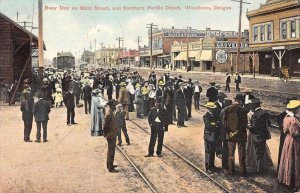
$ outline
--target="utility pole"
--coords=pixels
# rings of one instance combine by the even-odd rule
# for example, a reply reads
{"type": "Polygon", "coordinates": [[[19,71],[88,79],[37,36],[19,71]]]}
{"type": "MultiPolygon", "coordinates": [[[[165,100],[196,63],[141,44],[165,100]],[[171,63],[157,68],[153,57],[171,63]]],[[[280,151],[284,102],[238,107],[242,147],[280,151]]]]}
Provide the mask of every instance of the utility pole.
{"type": "Polygon", "coordinates": [[[18,24],[19,13],[17,10],[17,22],[18,24]]]}
{"type": "Polygon", "coordinates": [[[139,36],[137,37],[138,47],[138,62],[139,68],[141,66],[140,55],[140,47],[141,37],[139,36]]]}
{"type": "Polygon", "coordinates": [[[98,40],[94,39],[94,66],[96,63],[96,45],[97,41],[98,40]]]}
{"type": "Polygon", "coordinates": [[[147,28],[150,29],[150,73],[152,72],[153,62],[153,45],[152,47],[153,41],[153,29],[158,29],[156,27],[158,26],[156,25],[155,25],[152,23],[148,24],[147,23],[147,28]]]}
{"type": "Polygon", "coordinates": [[[187,61],[186,70],[188,73],[190,65],[189,60],[189,34],[191,30],[191,27],[187,27],[187,61]]]}
{"type": "Polygon", "coordinates": [[[240,3],[239,14],[239,18],[238,31],[238,35],[237,50],[236,65],[236,73],[239,73],[239,66],[240,56],[240,52],[241,36],[241,30],[242,14],[243,4],[251,4],[247,2],[243,2],[243,0],[230,0],[233,1],[238,2],[240,3]]]}
{"type": "Polygon", "coordinates": [[[43,79],[44,62],[43,41],[43,4],[42,0],[38,0],[38,9],[39,15],[38,19],[39,25],[39,30],[38,47],[38,51],[39,67],[39,72],[38,70],[39,78],[43,79]]]}
{"type": "MultiPolygon", "coordinates": [[[[117,65],[118,63],[118,68],[120,68],[119,65],[120,65],[119,60],[119,56],[121,48],[121,42],[122,40],[122,45],[123,45],[123,43],[124,39],[121,37],[117,37],[117,39],[116,39],[118,42],[118,47],[119,53],[118,54],[118,58],[117,65]]],[[[123,49],[122,48],[122,50],[123,50],[123,49]]],[[[122,47],[123,47],[123,46],[122,46],[122,47]]]]}

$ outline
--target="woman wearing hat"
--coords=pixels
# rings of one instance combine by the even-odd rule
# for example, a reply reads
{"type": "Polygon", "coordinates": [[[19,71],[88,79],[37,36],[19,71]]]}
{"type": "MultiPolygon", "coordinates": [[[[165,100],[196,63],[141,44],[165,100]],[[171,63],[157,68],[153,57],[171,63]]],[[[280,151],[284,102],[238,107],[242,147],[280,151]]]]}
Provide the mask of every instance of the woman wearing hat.
{"type": "Polygon", "coordinates": [[[105,106],[105,102],[103,98],[101,96],[101,91],[100,89],[96,89],[92,91],[92,95],[91,110],[91,136],[102,136],[103,134],[104,115],[103,112],[105,106]]]}
{"type": "Polygon", "coordinates": [[[280,162],[278,174],[278,181],[289,187],[293,188],[296,192],[300,190],[300,125],[299,118],[295,116],[298,112],[300,105],[300,100],[291,100],[286,107],[288,111],[286,116],[283,122],[283,130],[285,134],[286,132],[286,137],[284,143],[280,162]]]}

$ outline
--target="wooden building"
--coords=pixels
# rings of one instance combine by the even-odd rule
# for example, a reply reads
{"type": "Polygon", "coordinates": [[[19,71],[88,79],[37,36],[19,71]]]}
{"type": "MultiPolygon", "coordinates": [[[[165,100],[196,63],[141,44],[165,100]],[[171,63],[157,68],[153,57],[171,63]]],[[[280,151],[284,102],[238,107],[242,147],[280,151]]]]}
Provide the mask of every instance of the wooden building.
{"type": "Polygon", "coordinates": [[[0,12],[0,77],[5,81],[3,82],[9,83],[16,80],[22,82],[23,79],[31,78],[32,70],[32,63],[31,54],[38,49],[38,37],[36,36],[14,21],[0,12]]]}
{"type": "Polygon", "coordinates": [[[299,0],[267,0],[265,4],[261,5],[259,9],[246,12],[249,20],[250,38],[250,50],[247,50],[258,57],[255,58],[259,65],[259,74],[270,74],[273,72],[283,68],[288,68],[292,74],[292,76],[300,76],[300,4],[299,0]]]}

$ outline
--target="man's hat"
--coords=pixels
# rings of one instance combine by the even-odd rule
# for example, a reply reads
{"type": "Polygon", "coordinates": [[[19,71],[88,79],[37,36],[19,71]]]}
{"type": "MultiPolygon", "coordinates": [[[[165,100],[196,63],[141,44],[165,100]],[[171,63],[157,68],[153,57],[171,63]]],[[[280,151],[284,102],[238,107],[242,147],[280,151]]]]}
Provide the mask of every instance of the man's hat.
{"type": "Polygon", "coordinates": [[[46,78],[44,78],[43,81],[44,82],[48,81],[48,79],[46,78]]]}
{"type": "Polygon", "coordinates": [[[291,98],[286,98],[284,102],[282,103],[286,105],[292,100],[297,100],[297,97],[293,97],[291,98]]]}
{"type": "Polygon", "coordinates": [[[115,100],[113,99],[111,99],[105,104],[111,107],[115,105],[115,100]]]}
{"type": "Polygon", "coordinates": [[[251,102],[249,103],[254,104],[261,104],[262,103],[258,98],[255,98],[250,100],[251,102]]]}
{"type": "Polygon", "coordinates": [[[141,84],[140,83],[136,83],[135,87],[141,87],[141,84]]]}
{"type": "Polygon", "coordinates": [[[234,99],[237,100],[244,100],[244,96],[241,94],[237,94],[234,99]]]}
{"type": "Polygon", "coordinates": [[[124,82],[122,82],[118,85],[122,86],[126,86],[126,83],[124,82]]]}
{"type": "Polygon", "coordinates": [[[166,84],[162,81],[159,81],[158,84],[160,86],[164,86],[166,84]]]}
{"type": "Polygon", "coordinates": [[[253,91],[251,89],[247,89],[243,92],[247,93],[251,93],[253,91]]]}
{"type": "Polygon", "coordinates": [[[199,83],[199,81],[195,81],[194,83],[199,83]]]}
{"type": "Polygon", "coordinates": [[[217,90],[220,90],[222,87],[222,85],[218,84],[215,85],[215,86],[217,90]]]}
{"type": "Polygon", "coordinates": [[[182,78],[181,74],[180,76],[179,74],[179,78],[182,78]]]}
{"type": "Polygon", "coordinates": [[[62,89],[61,88],[57,88],[56,91],[61,92],[62,92],[62,89]]]}
{"type": "Polygon", "coordinates": [[[98,89],[95,89],[91,92],[94,94],[100,93],[101,91],[101,90],[97,88],[98,89]]]}
{"type": "Polygon", "coordinates": [[[211,109],[213,109],[217,107],[215,103],[213,102],[209,102],[204,106],[211,109]]]}
{"type": "Polygon", "coordinates": [[[227,95],[223,92],[219,92],[218,97],[218,98],[223,99],[227,98],[227,95]]]}
{"type": "Polygon", "coordinates": [[[215,82],[211,82],[209,83],[211,86],[215,86],[217,84],[215,82]]]}
{"type": "Polygon", "coordinates": [[[299,107],[300,107],[300,100],[290,100],[286,107],[288,109],[295,109],[299,107]]]}

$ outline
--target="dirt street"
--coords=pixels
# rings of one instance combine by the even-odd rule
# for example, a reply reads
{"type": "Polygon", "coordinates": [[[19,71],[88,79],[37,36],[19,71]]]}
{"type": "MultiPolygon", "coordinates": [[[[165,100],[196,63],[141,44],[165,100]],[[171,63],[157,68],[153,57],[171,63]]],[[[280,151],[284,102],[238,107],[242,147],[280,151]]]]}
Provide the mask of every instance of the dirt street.
{"type": "MultiPolygon", "coordinates": [[[[0,137],[1,141],[0,146],[0,193],[67,193],[105,193],[109,192],[113,193],[126,192],[150,192],[150,190],[142,180],[138,177],[136,172],[119,152],[116,153],[116,158],[115,163],[119,165],[120,174],[110,174],[106,169],[106,155],[107,145],[106,140],[102,137],[91,137],[89,128],[90,120],[89,115],[84,114],[84,108],[76,109],[76,115],[75,120],[80,124],[72,126],[67,126],[66,121],[66,108],[51,109],[50,118],[48,126],[48,143],[25,143],[23,140],[23,123],[21,120],[21,113],[19,106],[4,106],[0,103],[0,137]]],[[[34,123],[31,135],[31,139],[35,141],[36,127],[34,123]]]]}

